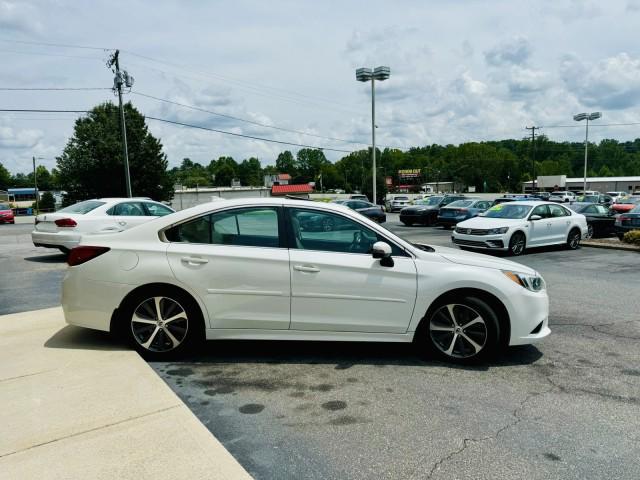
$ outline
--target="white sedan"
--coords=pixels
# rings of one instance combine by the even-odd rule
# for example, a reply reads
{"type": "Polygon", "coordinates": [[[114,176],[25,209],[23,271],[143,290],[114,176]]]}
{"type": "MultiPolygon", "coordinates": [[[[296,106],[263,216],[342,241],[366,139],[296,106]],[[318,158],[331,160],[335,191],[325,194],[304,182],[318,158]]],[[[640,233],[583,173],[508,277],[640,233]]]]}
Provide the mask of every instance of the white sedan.
{"type": "Polygon", "coordinates": [[[536,343],[548,335],[548,299],[543,278],[531,268],[513,262],[456,250],[408,243],[369,219],[343,206],[288,199],[266,198],[219,201],[190,208],[118,234],[87,237],[69,254],[69,268],[63,283],[62,305],[68,324],[122,334],[143,356],[160,358],[186,352],[202,339],[247,339],[412,342],[443,359],[464,362],[477,361],[506,346],[536,343]],[[307,226],[309,218],[328,217],[336,227],[329,231],[307,226]]]}
{"type": "Polygon", "coordinates": [[[474,218],[458,223],[452,235],[453,243],[464,248],[502,250],[514,255],[521,255],[526,248],[562,244],[571,249],[578,249],[581,239],[587,236],[588,228],[585,216],[556,203],[537,201],[520,201],[498,204],[474,218]]]}
{"type": "Polygon", "coordinates": [[[52,213],[40,214],[35,218],[35,228],[32,233],[32,243],[38,247],[57,248],[65,253],[79,244],[82,235],[97,233],[119,232],[161,216],[167,215],[174,212],[170,207],[148,199],[130,198],[102,198],[80,202],[52,213]]]}

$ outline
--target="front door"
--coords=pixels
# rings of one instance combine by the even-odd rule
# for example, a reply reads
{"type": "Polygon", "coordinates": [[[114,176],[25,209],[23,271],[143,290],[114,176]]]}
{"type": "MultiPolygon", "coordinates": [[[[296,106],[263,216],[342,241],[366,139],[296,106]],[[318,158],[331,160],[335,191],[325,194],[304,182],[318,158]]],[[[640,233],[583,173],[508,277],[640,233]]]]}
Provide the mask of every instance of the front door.
{"type": "Polygon", "coordinates": [[[530,218],[535,215],[542,217],[537,220],[529,220],[529,236],[527,246],[543,245],[549,242],[550,232],[549,210],[547,205],[537,205],[532,211],[529,217],[530,218]]]}
{"type": "Polygon", "coordinates": [[[338,213],[302,208],[286,208],[291,228],[290,248],[291,282],[291,330],[354,332],[405,333],[408,328],[416,300],[417,278],[415,263],[409,255],[392,243],[394,265],[390,267],[381,266],[380,260],[372,258],[371,247],[377,240],[388,241],[369,228],[352,219],[338,213]],[[328,231],[324,225],[332,225],[328,231]]]}
{"type": "Polygon", "coordinates": [[[167,230],[164,235],[171,242],[167,250],[168,261],[174,274],[178,280],[195,291],[205,304],[208,314],[210,328],[241,329],[288,329],[290,321],[290,287],[289,254],[282,242],[280,233],[282,229],[281,208],[257,206],[255,207],[230,209],[204,215],[167,230]]]}

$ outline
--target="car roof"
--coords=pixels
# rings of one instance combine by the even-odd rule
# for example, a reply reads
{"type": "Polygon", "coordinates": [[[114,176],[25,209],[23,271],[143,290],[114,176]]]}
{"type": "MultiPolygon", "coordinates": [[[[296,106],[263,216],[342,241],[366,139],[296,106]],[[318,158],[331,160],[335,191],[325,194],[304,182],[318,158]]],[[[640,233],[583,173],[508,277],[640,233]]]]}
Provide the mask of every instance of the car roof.
{"type": "Polygon", "coordinates": [[[561,205],[557,203],[539,200],[536,201],[532,200],[517,200],[519,201],[509,202],[509,205],[523,205],[528,206],[549,205],[561,205]]]}

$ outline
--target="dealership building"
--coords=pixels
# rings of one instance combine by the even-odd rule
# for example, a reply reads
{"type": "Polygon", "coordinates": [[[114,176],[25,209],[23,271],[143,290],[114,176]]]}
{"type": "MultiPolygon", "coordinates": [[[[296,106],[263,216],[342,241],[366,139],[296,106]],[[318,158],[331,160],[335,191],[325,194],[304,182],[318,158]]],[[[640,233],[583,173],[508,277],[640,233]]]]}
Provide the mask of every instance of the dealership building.
{"type": "MultiPolygon", "coordinates": [[[[612,191],[623,191],[632,194],[635,192],[640,192],[640,176],[626,176],[622,177],[586,177],[586,190],[598,191],[602,193],[612,191]]],[[[538,176],[535,185],[536,190],[552,191],[556,189],[572,191],[582,191],[584,186],[584,177],[568,178],[564,175],[558,175],[554,176],[538,176]]],[[[522,184],[522,190],[524,193],[531,192],[533,188],[533,182],[529,181],[522,184]]]]}

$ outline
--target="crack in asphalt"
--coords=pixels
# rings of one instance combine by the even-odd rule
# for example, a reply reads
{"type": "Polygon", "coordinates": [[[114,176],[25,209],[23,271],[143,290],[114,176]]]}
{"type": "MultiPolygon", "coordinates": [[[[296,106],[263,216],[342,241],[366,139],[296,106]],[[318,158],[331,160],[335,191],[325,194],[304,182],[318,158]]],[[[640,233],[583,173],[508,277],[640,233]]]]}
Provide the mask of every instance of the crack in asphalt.
{"type": "Polygon", "coordinates": [[[609,323],[603,324],[594,324],[596,325],[573,323],[556,323],[550,324],[550,326],[557,327],[567,326],[576,327],[582,327],[591,328],[594,332],[613,337],[617,338],[621,338],[633,340],[640,340],[640,336],[622,335],[605,331],[600,330],[596,327],[605,327],[621,325],[628,323],[636,323],[638,320],[629,320],[629,321],[609,323]]]}
{"type": "Polygon", "coordinates": [[[552,387],[547,390],[540,392],[535,392],[531,393],[515,408],[511,414],[515,419],[515,420],[502,427],[491,435],[479,438],[464,438],[462,442],[462,446],[456,450],[446,455],[435,462],[425,479],[431,479],[435,472],[444,464],[456,456],[464,452],[471,445],[493,439],[495,440],[501,434],[507,430],[516,426],[525,419],[519,415],[529,401],[536,397],[550,393],[558,387],[552,384],[552,387]]]}

